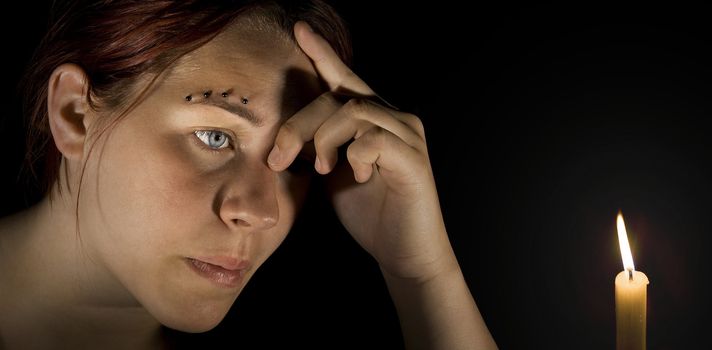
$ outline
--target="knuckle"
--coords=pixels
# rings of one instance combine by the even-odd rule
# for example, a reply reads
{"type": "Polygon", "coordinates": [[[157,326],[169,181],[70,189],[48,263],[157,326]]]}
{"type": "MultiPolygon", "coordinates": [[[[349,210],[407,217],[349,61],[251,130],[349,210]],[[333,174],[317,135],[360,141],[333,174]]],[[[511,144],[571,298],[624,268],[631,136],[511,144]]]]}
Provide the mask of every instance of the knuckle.
{"type": "Polygon", "coordinates": [[[367,141],[373,146],[379,148],[383,148],[387,146],[389,138],[388,132],[382,128],[378,127],[371,130],[367,135],[367,141]]]}
{"type": "Polygon", "coordinates": [[[353,116],[362,114],[367,112],[370,107],[370,105],[368,101],[364,99],[358,98],[353,98],[348,100],[344,106],[347,110],[349,115],[353,116]]]}
{"type": "Polygon", "coordinates": [[[367,159],[368,149],[371,146],[366,143],[360,142],[355,142],[347,147],[346,152],[346,159],[352,164],[358,165],[359,164],[368,163],[367,159]]]}
{"type": "Polygon", "coordinates": [[[296,125],[291,120],[287,120],[281,127],[279,132],[279,136],[282,141],[291,141],[300,139],[300,134],[296,125]]]}
{"type": "Polygon", "coordinates": [[[319,103],[326,106],[335,106],[339,105],[339,101],[337,99],[331,91],[327,91],[316,98],[317,103],[319,103]]]}
{"type": "Polygon", "coordinates": [[[325,131],[322,130],[324,129],[318,129],[314,135],[313,141],[314,143],[314,147],[318,150],[323,150],[327,147],[328,141],[327,143],[327,139],[325,136],[325,131]]]}
{"type": "Polygon", "coordinates": [[[358,155],[357,150],[356,143],[353,143],[347,147],[346,154],[347,159],[350,161],[358,160],[358,155]]]}

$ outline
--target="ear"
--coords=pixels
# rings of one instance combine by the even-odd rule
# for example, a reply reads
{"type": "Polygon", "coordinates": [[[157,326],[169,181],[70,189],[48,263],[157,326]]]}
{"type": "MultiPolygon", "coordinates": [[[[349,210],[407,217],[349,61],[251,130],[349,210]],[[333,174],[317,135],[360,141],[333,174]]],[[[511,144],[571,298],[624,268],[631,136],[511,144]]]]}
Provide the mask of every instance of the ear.
{"type": "Polygon", "coordinates": [[[87,100],[87,77],[83,69],[75,64],[62,64],[54,70],[49,79],[47,103],[49,124],[55,144],[60,152],[68,159],[81,160],[83,155],[84,145],[86,139],[88,127],[92,117],[88,114],[90,110],[87,100]]]}

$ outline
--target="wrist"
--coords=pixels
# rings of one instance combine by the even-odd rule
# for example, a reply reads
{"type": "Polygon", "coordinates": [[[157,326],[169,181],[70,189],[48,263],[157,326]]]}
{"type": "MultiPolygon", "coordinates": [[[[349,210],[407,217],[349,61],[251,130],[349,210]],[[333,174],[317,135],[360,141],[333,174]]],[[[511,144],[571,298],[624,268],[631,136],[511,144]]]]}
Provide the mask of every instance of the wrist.
{"type": "Polygon", "coordinates": [[[440,280],[450,278],[462,274],[460,267],[455,256],[452,254],[448,254],[426,268],[420,269],[422,273],[410,275],[405,275],[391,272],[382,265],[379,266],[386,282],[390,286],[402,286],[410,288],[417,287],[422,287],[439,282],[440,280]]]}

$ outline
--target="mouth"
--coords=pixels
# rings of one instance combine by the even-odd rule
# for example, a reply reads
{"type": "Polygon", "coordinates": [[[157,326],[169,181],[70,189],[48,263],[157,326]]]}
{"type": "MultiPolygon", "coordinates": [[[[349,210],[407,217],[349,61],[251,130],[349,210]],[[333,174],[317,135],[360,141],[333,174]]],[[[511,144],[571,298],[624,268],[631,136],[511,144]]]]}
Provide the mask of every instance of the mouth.
{"type": "Polygon", "coordinates": [[[241,285],[246,271],[249,265],[248,261],[224,257],[202,257],[198,258],[185,258],[191,269],[199,275],[211,281],[217,285],[224,288],[235,288],[241,285]]]}

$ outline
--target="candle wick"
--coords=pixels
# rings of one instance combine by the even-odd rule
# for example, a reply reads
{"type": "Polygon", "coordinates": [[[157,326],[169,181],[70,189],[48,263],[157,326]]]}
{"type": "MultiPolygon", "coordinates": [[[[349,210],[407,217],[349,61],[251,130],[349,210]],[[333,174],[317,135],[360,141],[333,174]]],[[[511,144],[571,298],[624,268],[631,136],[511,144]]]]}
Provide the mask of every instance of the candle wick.
{"type": "Polygon", "coordinates": [[[633,271],[632,269],[628,269],[629,281],[633,281],[633,271]]]}

